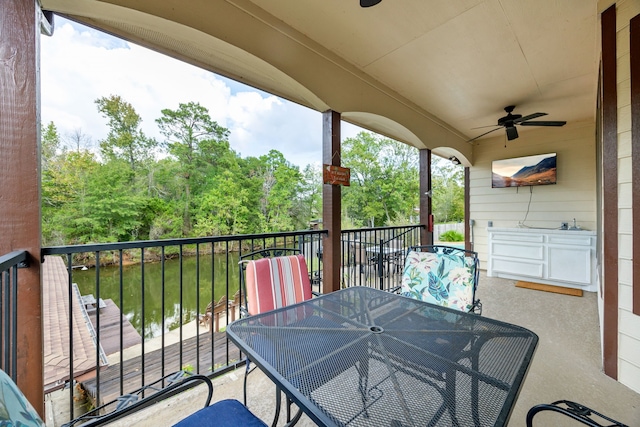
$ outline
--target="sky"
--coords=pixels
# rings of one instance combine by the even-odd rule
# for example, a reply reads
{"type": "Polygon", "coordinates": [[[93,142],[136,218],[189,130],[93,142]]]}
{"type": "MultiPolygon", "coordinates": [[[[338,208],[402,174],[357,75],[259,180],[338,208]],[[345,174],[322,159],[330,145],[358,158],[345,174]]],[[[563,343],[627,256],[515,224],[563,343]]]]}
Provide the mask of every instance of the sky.
{"type": "MultiPolygon", "coordinates": [[[[272,149],[280,151],[287,160],[303,168],[308,164],[320,164],[322,160],[322,121],[320,113],[199,68],[56,16],[53,37],[41,36],[41,100],[42,124],[54,122],[63,140],[70,140],[71,135],[79,132],[90,137],[90,142],[95,149],[108,132],[107,121],[98,111],[94,100],[112,95],[118,95],[131,104],[142,119],[141,128],[146,135],[162,141],[163,137],[159,132],[155,120],[161,116],[161,109],[178,109],[179,103],[198,102],[209,110],[210,116],[220,125],[230,130],[230,146],[243,157],[264,155],[272,149]]],[[[342,139],[352,137],[364,129],[342,122],[342,139]]]]}

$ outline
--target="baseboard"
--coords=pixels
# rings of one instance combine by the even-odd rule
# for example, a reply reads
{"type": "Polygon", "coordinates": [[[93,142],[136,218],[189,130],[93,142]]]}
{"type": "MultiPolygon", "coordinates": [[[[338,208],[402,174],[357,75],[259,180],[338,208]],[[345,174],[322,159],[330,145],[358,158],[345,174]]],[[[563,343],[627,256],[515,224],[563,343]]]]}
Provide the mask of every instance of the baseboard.
{"type": "Polygon", "coordinates": [[[530,282],[521,281],[517,281],[515,286],[517,287],[536,290],[561,294],[582,297],[583,293],[581,289],[562,287],[551,285],[542,284],[530,282]]]}

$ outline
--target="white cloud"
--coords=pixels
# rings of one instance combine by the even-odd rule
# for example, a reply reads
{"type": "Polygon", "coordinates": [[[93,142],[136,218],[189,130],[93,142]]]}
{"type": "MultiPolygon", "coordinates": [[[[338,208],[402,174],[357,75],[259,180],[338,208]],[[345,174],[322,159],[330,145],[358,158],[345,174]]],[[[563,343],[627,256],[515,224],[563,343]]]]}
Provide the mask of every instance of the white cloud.
{"type": "MultiPolygon", "coordinates": [[[[56,27],[53,37],[41,36],[41,69],[42,117],[43,123],[54,122],[63,137],[79,129],[96,143],[106,137],[108,130],[105,118],[97,111],[95,99],[112,95],[119,95],[133,106],[142,119],[142,130],[149,136],[162,139],[155,122],[164,108],[177,109],[179,104],[194,101],[206,107],[215,121],[230,130],[230,145],[243,156],[261,156],[273,148],[283,153],[286,159],[303,168],[306,164],[322,162],[322,117],[320,113],[221,77],[209,72],[133,44],[112,37],[108,35],[56,17],[56,27]]],[[[343,122],[343,138],[354,135],[361,129],[343,122]]]]}

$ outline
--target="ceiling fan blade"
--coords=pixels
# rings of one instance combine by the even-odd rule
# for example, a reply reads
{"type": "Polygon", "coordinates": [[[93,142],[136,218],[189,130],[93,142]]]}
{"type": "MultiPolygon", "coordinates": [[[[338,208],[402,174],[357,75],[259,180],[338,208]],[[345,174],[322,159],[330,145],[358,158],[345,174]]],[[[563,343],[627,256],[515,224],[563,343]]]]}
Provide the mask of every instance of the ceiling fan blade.
{"type": "Polygon", "coordinates": [[[547,115],[547,113],[545,113],[537,112],[514,120],[513,122],[516,123],[520,123],[533,119],[547,115]]]}
{"type": "Polygon", "coordinates": [[[496,127],[496,128],[484,133],[469,140],[466,142],[471,142],[484,136],[490,133],[500,129],[502,127],[496,127]]]}
{"type": "Polygon", "coordinates": [[[522,126],[554,126],[558,127],[566,125],[566,121],[529,121],[527,122],[523,122],[519,124],[522,126]]]}
{"type": "Polygon", "coordinates": [[[481,126],[472,128],[470,129],[472,130],[485,128],[494,127],[502,126],[503,125],[498,125],[494,124],[492,125],[481,126]]]}
{"type": "Polygon", "coordinates": [[[376,5],[382,1],[380,0],[360,0],[360,6],[364,8],[366,7],[370,7],[376,5]]]}
{"type": "Polygon", "coordinates": [[[518,134],[517,130],[514,125],[514,127],[506,127],[506,129],[507,139],[510,141],[518,138],[518,134]]]}

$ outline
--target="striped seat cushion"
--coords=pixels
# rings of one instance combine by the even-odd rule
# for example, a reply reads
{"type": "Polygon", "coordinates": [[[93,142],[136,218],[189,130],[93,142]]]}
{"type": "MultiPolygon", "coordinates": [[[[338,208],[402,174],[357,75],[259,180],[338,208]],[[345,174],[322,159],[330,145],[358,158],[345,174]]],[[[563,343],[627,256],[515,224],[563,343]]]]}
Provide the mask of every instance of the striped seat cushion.
{"type": "Polygon", "coordinates": [[[307,300],[312,297],[311,288],[307,266],[303,255],[292,255],[248,261],[246,268],[246,285],[247,307],[249,314],[254,315],[307,300]]]}

